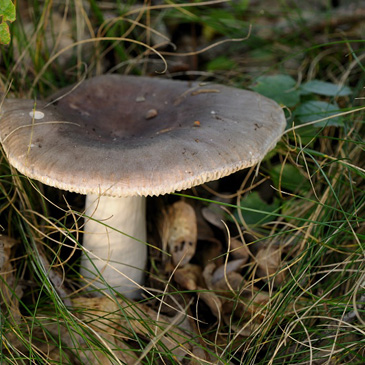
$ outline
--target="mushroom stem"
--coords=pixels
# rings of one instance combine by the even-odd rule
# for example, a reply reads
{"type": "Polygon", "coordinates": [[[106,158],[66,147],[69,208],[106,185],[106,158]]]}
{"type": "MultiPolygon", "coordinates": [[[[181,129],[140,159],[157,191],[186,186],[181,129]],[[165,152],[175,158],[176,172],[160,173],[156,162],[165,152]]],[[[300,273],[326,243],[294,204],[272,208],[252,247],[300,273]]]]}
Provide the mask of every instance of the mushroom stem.
{"type": "Polygon", "coordinates": [[[95,280],[94,285],[104,290],[107,286],[99,276],[94,266],[94,264],[104,279],[112,288],[130,298],[137,298],[140,292],[134,283],[143,284],[144,274],[147,258],[147,246],[143,244],[146,240],[145,198],[137,196],[120,198],[93,195],[91,194],[86,196],[86,215],[93,218],[85,220],[83,244],[86,253],[82,253],[81,266],[81,275],[88,281],[95,280]]]}

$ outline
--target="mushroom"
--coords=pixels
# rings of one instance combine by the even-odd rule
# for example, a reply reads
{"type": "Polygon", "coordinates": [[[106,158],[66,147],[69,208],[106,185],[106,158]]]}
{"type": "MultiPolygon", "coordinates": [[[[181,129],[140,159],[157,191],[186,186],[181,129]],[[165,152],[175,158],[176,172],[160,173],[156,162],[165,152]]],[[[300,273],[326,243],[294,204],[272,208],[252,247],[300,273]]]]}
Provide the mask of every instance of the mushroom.
{"type": "Polygon", "coordinates": [[[86,278],[93,280],[99,288],[105,288],[105,283],[99,279],[99,271],[109,286],[129,297],[139,296],[137,288],[143,281],[147,255],[145,216],[145,197],[180,191],[220,178],[260,162],[267,152],[273,148],[281,136],[286,124],[283,111],[277,103],[254,92],[220,85],[133,76],[106,75],[88,79],[73,89],[63,90],[55,96],[53,105],[47,105],[41,101],[6,99],[1,106],[0,139],[10,163],[23,174],[50,186],[87,195],[85,209],[87,218],[84,228],[82,264],[81,274],[86,278]]]}

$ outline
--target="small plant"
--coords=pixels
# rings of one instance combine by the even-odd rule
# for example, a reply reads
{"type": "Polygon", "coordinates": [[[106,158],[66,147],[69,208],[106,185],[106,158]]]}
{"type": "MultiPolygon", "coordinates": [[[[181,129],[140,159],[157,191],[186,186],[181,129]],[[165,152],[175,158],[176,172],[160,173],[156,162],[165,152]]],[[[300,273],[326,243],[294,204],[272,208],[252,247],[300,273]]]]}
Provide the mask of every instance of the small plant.
{"type": "Polygon", "coordinates": [[[15,21],[16,17],[15,7],[11,0],[2,0],[0,7],[0,44],[9,44],[10,40],[10,34],[8,22],[10,22],[10,23],[15,21]]]}

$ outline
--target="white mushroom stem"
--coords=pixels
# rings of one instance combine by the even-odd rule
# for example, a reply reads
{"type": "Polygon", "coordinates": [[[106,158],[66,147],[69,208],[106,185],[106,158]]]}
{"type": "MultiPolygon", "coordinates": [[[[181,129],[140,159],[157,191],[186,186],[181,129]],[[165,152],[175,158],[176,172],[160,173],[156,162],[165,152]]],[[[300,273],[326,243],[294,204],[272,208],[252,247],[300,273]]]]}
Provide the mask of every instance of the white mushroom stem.
{"type": "Polygon", "coordinates": [[[134,283],[143,284],[147,255],[147,246],[141,242],[146,242],[146,224],[145,197],[134,197],[120,198],[92,195],[86,195],[86,215],[93,218],[85,220],[83,244],[86,253],[82,254],[81,265],[81,274],[87,282],[95,280],[93,284],[102,289],[107,287],[98,276],[97,269],[102,275],[104,280],[117,291],[130,298],[137,298],[140,292],[134,283]]]}

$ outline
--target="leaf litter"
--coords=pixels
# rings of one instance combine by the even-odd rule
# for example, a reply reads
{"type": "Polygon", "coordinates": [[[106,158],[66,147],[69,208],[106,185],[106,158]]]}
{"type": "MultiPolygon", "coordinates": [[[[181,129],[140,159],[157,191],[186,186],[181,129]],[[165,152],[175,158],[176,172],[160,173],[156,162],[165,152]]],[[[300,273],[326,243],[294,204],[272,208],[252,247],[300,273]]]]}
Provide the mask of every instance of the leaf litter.
{"type": "MultiPolygon", "coordinates": [[[[226,211],[216,204],[188,204],[185,200],[163,207],[163,223],[158,223],[161,239],[154,242],[156,246],[170,253],[170,256],[154,252],[153,256],[155,265],[147,282],[162,300],[151,299],[147,304],[133,304],[133,307],[118,299],[81,297],[71,299],[71,305],[67,300],[67,294],[59,274],[48,264],[54,286],[61,288],[58,294],[76,318],[84,323],[88,331],[105,345],[104,351],[93,349],[92,341],[88,342],[84,338],[60,321],[54,321],[54,315],[39,316],[35,319],[44,326],[32,332],[38,340],[34,342],[41,353],[48,354],[43,358],[60,362],[67,360],[71,363],[138,363],[140,356],[138,340],[144,341],[147,350],[156,349],[156,353],[164,354],[166,347],[180,362],[185,357],[191,363],[215,362],[222,349],[217,350],[218,344],[230,342],[234,348],[240,348],[242,341],[235,336],[251,338],[260,330],[262,322],[271,319],[268,311],[275,295],[280,296],[280,289],[290,273],[285,264],[299,252],[290,251],[290,247],[278,239],[265,240],[261,229],[249,227],[246,231],[237,232],[227,218],[226,211]],[[195,339],[202,331],[211,332],[210,344],[203,344],[209,353],[195,339]],[[51,344],[49,337],[62,339],[65,350],[61,359],[59,353],[59,344],[51,344]],[[229,239],[224,221],[235,235],[229,239]]],[[[29,334],[29,325],[34,319],[19,314],[19,302],[23,295],[23,287],[15,275],[13,260],[16,242],[2,235],[0,247],[0,258],[2,305],[14,319],[14,328],[21,328],[24,333],[29,334]]],[[[278,80],[270,77],[256,80],[262,82],[288,82],[284,93],[275,93],[281,103],[295,106],[298,102],[298,90],[288,78],[278,80]]],[[[4,339],[9,349],[17,347],[26,354],[26,348],[13,333],[5,333],[4,339]]],[[[71,41],[66,28],[61,33],[66,46],[71,41]]],[[[273,202],[262,198],[253,200],[255,206],[262,200],[268,205],[273,202]]],[[[319,87],[326,87],[324,96],[328,94],[328,85],[313,84],[318,92],[319,87]]],[[[282,28],[284,34],[291,33],[291,28],[287,24],[282,28]]],[[[281,315],[289,315],[292,309],[290,305],[281,315]]],[[[292,192],[297,185],[296,181],[293,186],[283,186],[292,192]]],[[[60,59],[61,64],[70,60],[69,55],[65,52],[65,61],[60,59]]],[[[297,284],[306,286],[304,279],[297,284]]],[[[28,287],[32,287],[32,282],[26,282],[28,287]]],[[[275,90],[273,86],[265,89],[275,90]]],[[[272,225],[278,223],[265,221],[272,225]]],[[[339,94],[337,88],[333,94],[339,94]]],[[[304,118],[305,112],[299,115],[304,118]]],[[[268,209],[260,209],[266,213],[268,209]]],[[[274,36],[271,31],[269,38],[274,36]]]]}

